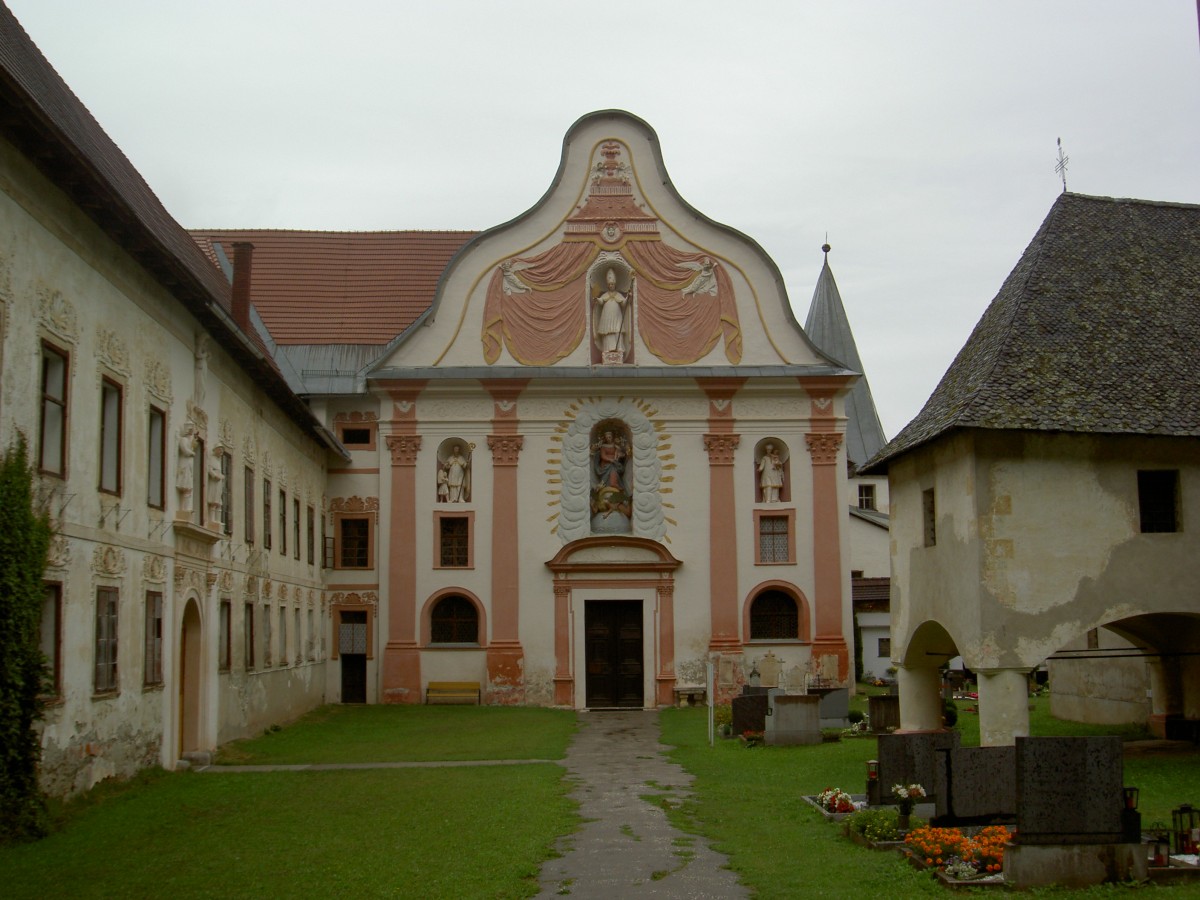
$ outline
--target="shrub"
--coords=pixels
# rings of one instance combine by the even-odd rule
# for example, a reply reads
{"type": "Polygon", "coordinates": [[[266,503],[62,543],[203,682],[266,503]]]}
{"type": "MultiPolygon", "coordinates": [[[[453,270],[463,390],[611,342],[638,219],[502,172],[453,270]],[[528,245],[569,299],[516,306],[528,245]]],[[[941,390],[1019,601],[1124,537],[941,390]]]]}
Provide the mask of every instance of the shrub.
{"type": "Polygon", "coordinates": [[[860,710],[853,709],[848,712],[847,717],[850,724],[856,724],[864,720],[865,714],[860,710]]]}
{"type": "Polygon", "coordinates": [[[953,699],[944,700],[943,714],[944,722],[947,727],[953,727],[957,724],[958,714],[957,705],[953,699]]]}
{"type": "Polygon", "coordinates": [[[713,710],[713,720],[715,726],[732,725],[732,713],[731,706],[727,704],[715,706],[713,710]]]}
{"type": "Polygon", "coordinates": [[[870,808],[857,811],[846,820],[849,831],[859,835],[872,842],[901,840],[904,835],[897,825],[898,815],[894,808],[870,808]]]}

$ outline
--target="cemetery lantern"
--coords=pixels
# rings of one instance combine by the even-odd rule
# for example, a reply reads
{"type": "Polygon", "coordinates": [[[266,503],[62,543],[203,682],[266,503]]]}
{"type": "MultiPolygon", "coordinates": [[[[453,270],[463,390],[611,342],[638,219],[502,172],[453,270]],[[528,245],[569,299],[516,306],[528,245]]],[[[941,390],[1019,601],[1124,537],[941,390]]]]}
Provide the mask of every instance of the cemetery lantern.
{"type": "Polygon", "coordinates": [[[1121,818],[1123,841],[1127,843],[1141,843],[1141,815],[1137,812],[1139,793],[1139,788],[1127,786],[1122,788],[1123,800],[1123,807],[1121,811],[1121,818]]]}
{"type": "Polygon", "coordinates": [[[1184,804],[1172,811],[1172,828],[1174,840],[1174,852],[1178,854],[1191,854],[1196,853],[1200,842],[1200,810],[1193,807],[1189,804],[1184,804]]]}
{"type": "Polygon", "coordinates": [[[1154,848],[1152,864],[1156,866],[1169,866],[1170,862],[1170,847],[1169,834],[1164,826],[1162,829],[1154,833],[1154,848]]]}
{"type": "Polygon", "coordinates": [[[867,772],[867,779],[866,790],[868,806],[877,806],[881,804],[881,794],[879,778],[879,762],[875,759],[871,759],[866,762],[867,772]]]}

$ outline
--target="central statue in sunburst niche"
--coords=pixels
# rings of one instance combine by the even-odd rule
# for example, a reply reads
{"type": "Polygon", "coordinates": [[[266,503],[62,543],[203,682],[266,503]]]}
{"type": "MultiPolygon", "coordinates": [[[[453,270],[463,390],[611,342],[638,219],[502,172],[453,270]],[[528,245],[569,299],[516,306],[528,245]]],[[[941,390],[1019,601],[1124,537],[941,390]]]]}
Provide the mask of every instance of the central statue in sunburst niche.
{"type": "Polygon", "coordinates": [[[610,265],[595,270],[603,273],[602,282],[592,281],[592,323],[594,343],[600,351],[602,364],[608,365],[626,363],[630,346],[632,311],[632,299],[634,295],[634,279],[632,275],[625,276],[629,286],[622,291],[617,267],[610,265]]]}
{"type": "Polygon", "coordinates": [[[593,468],[591,502],[592,532],[602,534],[622,534],[631,532],[632,501],[631,488],[632,481],[630,441],[626,426],[618,421],[609,420],[597,424],[593,432],[591,451],[593,468]]]}

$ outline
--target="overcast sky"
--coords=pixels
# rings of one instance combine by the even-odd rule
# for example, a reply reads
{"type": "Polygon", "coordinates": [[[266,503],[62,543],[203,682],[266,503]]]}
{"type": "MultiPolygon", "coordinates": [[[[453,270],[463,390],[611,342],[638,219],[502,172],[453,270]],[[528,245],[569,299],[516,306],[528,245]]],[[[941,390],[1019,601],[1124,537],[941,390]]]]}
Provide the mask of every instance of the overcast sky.
{"type": "Polygon", "coordinates": [[[1070,158],[1067,187],[1088,194],[1200,203],[1200,41],[1195,0],[1029,0],[1025,2],[603,2],[323,2],[247,0],[6,0],[34,41],[184,226],[334,229],[482,229],[507,221],[535,203],[551,183],[569,125],[590,110],[622,107],[647,120],[659,135],[667,168],[682,196],[702,212],[755,238],[780,266],[798,319],[804,321],[829,235],[830,259],[888,437],[915,416],[1063,188],[1055,169],[1057,137],[1070,158]]]}

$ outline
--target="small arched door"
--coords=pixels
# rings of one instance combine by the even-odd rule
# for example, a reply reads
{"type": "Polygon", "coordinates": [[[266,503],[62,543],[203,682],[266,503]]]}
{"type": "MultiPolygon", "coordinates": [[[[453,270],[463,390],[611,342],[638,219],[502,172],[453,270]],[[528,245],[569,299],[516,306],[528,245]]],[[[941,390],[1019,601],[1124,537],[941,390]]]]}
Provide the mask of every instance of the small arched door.
{"type": "Polygon", "coordinates": [[[179,727],[180,755],[199,749],[201,701],[201,621],[198,606],[193,598],[187,602],[183,616],[180,640],[179,669],[179,727]]]}

